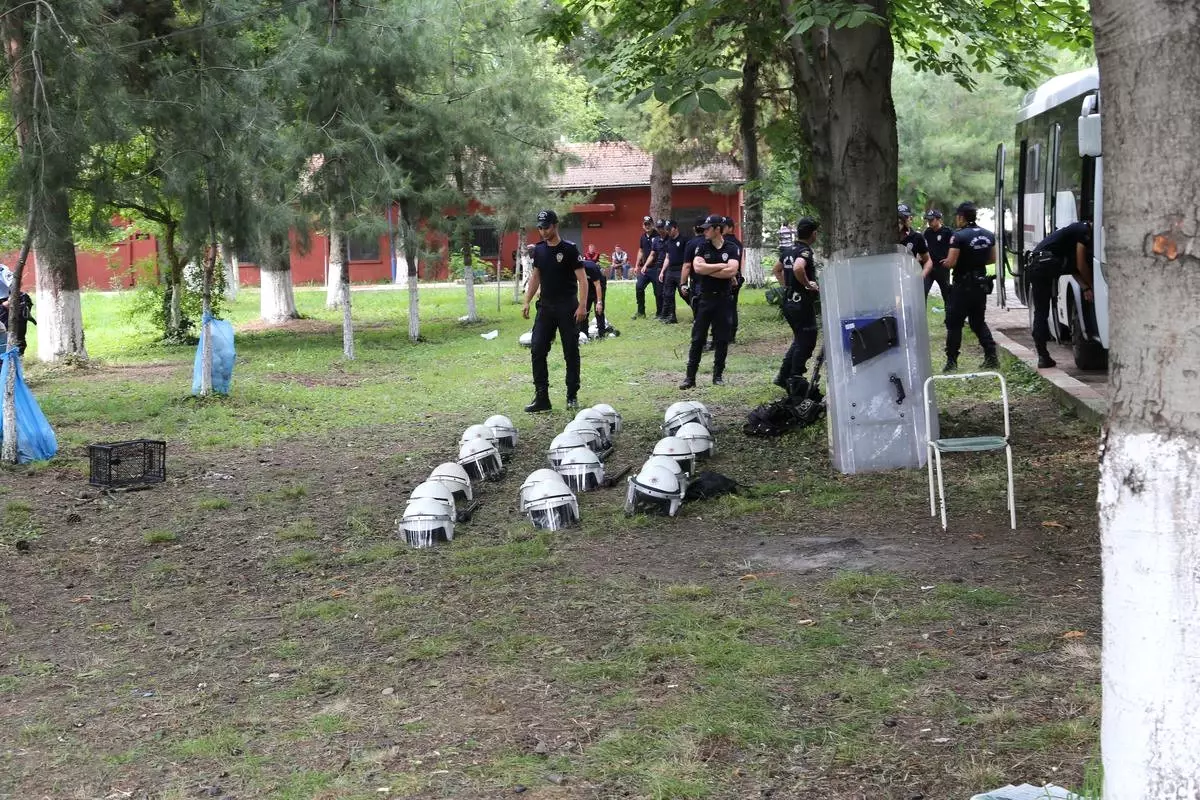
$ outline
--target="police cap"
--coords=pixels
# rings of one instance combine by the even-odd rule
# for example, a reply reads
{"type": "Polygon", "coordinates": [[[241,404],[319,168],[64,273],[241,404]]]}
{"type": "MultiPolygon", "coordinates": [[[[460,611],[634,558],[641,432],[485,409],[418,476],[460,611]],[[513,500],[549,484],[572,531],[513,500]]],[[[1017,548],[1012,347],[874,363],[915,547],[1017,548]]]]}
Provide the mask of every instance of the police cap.
{"type": "Polygon", "coordinates": [[[648,225],[654,225],[654,218],[648,215],[644,215],[642,221],[643,226],[648,225]]]}
{"type": "Polygon", "coordinates": [[[558,219],[556,213],[552,210],[546,209],[538,212],[536,227],[540,229],[544,229],[549,227],[558,223],[558,219]]]}
{"type": "Polygon", "coordinates": [[[819,222],[812,217],[806,216],[800,218],[797,223],[795,233],[796,237],[800,239],[806,239],[819,229],[819,222]]]}
{"type": "Polygon", "coordinates": [[[668,221],[664,219],[659,219],[656,223],[656,227],[660,229],[666,229],[668,226],[668,221]]]}
{"type": "Polygon", "coordinates": [[[730,217],[724,216],[721,223],[723,227],[732,228],[734,227],[734,220],[730,217]]]}
{"type": "Polygon", "coordinates": [[[724,223],[724,216],[713,214],[709,214],[703,221],[700,226],[701,228],[705,229],[722,226],[724,223]]]}
{"type": "Polygon", "coordinates": [[[676,221],[672,219],[666,220],[666,228],[677,228],[678,226],[676,221]]]}
{"type": "Polygon", "coordinates": [[[899,219],[911,218],[913,215],[912,209],[905,203],[900,203],[897,208],[897,214],[899,219]]]}
{"type": "Polygon", "coordinates": [[[925,220],[940,219],[944,216],[941,211],[937,209],[929,209],[924,215],[925,220]]]}

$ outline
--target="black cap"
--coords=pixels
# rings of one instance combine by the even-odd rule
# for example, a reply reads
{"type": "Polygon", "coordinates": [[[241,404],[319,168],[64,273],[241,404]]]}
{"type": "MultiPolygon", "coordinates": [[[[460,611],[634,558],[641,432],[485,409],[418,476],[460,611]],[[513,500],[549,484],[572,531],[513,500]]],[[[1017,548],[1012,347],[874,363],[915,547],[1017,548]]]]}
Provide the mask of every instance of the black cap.
{"type": "Polygon", "coordinates": [[[913,216],[912,209],[906,204],[902,203],[897,206],[897,212],[898,218],[909,218],[913,216]]]}
{"type": "Polygon", "coordinates": [[[536,227],[540,229],[547,228],[558,223],[558,219],[556,213],[552,210],[547,209],[538,212],[536,227]]]}
{"type": "Polygon", "coordinates": [[[924,215],[925,220],[940,219],[944,216],[941,211],[937,209],[929,209],[924,215]]]}
{"type": "Polygon", "coordinates": [[[955,213],[967,220],[972,221],[976,219],[978,208],[973,202],[967,201],[957,206],[955,213]]]}
{"type": "Polygon", "coordinates": [[[656,223],[656,228],[664,229],[668,227],[668,222],[664,219],[659,219],[656,223]]]}
{"type": "Polygon", "coordinates": [[[644,215],[642,220],[642,224],[645,225],[649,224],[652,225],[654,224],[654,220],[652,216],[648,215],[644,215]]]}
{"type": "Polygon", "coordinates": [[[702,229],[705,225],[707,215],[702,215],[696,219],[694,227],[698,229],[702,229]]]}
{"type": "Polygon", "coordinates": [[[666,220],[666,228],[677,228],[678,226],[676,221],[672,219],[666,220]]]}
{"type": "Polygon", "coordinates": [[[797,222],[795,233],[796,237],[800,239],[806,239],[819,229],[819,222],[812,217],[806,216],[800,218],[797,222]]]}
{"type": "Polygon", "coordinates": [[[705,229],[713,227],[724,226],[724,216],[713,214],[709,214],[703,221],[700,227],[705,229]]]}
{"type": "Polygon", "coordinates": [[[734,221],[731,217],[725,216],[722,219],[722,226],[730,228],[734,227],[734,221]]]}

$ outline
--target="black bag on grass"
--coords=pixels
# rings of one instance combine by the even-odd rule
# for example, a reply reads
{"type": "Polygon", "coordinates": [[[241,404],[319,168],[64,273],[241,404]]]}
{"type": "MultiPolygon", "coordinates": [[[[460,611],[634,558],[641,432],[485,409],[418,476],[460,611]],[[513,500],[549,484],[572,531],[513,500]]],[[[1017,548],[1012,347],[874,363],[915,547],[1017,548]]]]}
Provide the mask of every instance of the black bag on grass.
{"type": "Polygon", "coordinates": [[[710,471],[704,471],[699,473],[689,481],[685,496],[686,500],[690,501],[711,499],[727,494],[738,494],[739,484],[734,480],[721,474],[710,471]]]}

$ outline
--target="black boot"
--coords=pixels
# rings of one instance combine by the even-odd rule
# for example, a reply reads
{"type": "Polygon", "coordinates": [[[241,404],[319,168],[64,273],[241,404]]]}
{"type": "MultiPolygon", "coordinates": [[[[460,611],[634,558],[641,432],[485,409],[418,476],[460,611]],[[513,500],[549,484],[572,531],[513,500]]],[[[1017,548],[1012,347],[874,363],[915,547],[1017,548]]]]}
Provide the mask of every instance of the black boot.
{"type": "Polygon", "coordinates": [[[784,373],[780,372],[773,380],[773,384],[777,386],[786,390],[788,387],[788,380],[784,373]]]}
{"type": "Polygon", "coordinates": [[[944,365],[942,372],[945,373],[952,373],[957,371],[958,367],[956,358],[948,357],[944,365]]]}
{"type": "Polygon", "coordinates": [[[685,390],[693,388],[696,386],[695,377],[692,375],[688,375],[682,383],[677,387],[681,390],[685,390]]]}
{"type": "Polygon", "coordinates": [[[524,410],[529,413],[534,413],[546,411],[550,411],[552,407],[547,391],[538,389],[532,402],[526,406],[524,410]]]}
{"type": "Polygon", "coordinates": [[[1050,356],[1046,343],[1036,343],[1036,349],[1038,356],[1037,368],[1042,369],[1051,368],[1056,366],[1056,361],[1050,356]]]}
{"type": "Polygon", "coordinates": [[[795,377],[788,381],[787,388],[789,397],[797,399],[802,399],[808,396],[810,387],[809,382],[805,377],[795,377]]]}
{"type": "Polygon", "coordinates": [[[724,386],[725,384],[724,380],[722,375],[717,374],[712,377],[712,382],[714,386],[724,386]]]}
{"type": "Polygon", "coordinates": [[[566,400],[567,408],[571,410],[574,410],[578,408],[578,400],[576,394],[569,394],[566,400]]]}
{"type": "Polygon", "coordinates": [[[997,354],[995,350],[985,352],[985,358],[981,365],[981,369],[995,369],[1000,366],[997,354]]]}

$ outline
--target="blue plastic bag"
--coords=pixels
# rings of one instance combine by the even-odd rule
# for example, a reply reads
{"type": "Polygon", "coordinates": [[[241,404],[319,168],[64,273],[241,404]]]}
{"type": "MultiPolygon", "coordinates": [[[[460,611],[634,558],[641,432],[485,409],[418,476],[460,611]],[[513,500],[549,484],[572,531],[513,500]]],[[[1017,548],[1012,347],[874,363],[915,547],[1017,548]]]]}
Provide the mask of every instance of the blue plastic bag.
{"type": "MultiPolygon", "coordinates": [[[[212,356],[211,375],[212,391],[217,394],[227,395],[230,391],[235,357],[234,332],[230,321],[209,318],[207,328],[212,337],[212,356]]],[[[202,327],[200,341],[197,348],[194,364],[192,394],[197,395],[201,393],[202,363],[204,340],[204,328],[202,327]]]]}
{"type": "MultiPolygon", "coordinates": [[[[34,396],[24,381],[20,363],[19,351],[15,348],[0,355],[0,399],[7,380],[9,368],[16,369],[15,393],[18,463],[26,463],[51,459],[57,453],[57,441],[54,433],[34,396]]],[[[0,438],[4,433],[0,429],[0,438]]]]}

